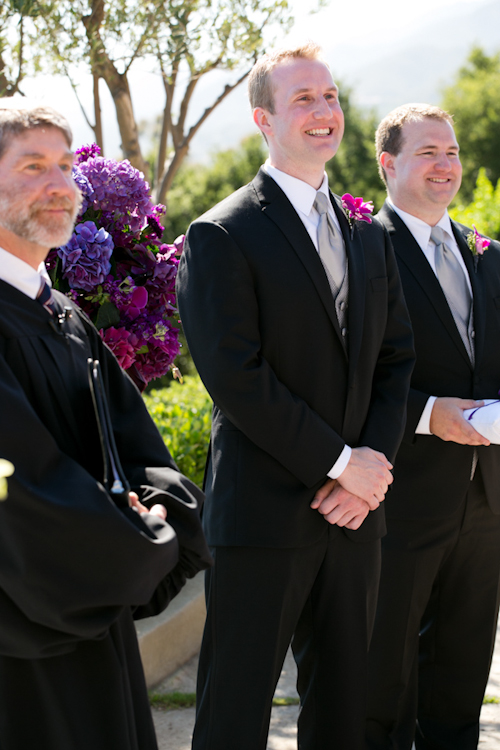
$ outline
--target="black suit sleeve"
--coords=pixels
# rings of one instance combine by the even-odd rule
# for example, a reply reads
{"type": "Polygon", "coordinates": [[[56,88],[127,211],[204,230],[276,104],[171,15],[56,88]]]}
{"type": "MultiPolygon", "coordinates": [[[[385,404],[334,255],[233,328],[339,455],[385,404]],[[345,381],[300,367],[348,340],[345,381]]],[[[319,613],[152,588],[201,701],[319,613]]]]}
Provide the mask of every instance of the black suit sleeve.
{"type": "Polygon", "coordinates": [[[389,460],[394,461],[404,431],[406,406],[410,378],[415,362],[411,325],[392,244],[386,231],[384,229],[388,296],[386,325],[380,350],[373,376],[371,402],[365,425],[360,438],[359,445],[366,445],[384,453],[389,460]]]}

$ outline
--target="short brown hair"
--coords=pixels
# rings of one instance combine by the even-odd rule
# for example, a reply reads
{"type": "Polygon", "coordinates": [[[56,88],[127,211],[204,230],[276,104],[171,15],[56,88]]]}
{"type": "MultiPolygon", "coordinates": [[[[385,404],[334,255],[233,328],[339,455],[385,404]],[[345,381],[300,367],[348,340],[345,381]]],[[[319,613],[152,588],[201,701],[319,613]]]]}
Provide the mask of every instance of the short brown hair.
{"type": "Polygon", "coordinates": [[[52,127],[60,130],[70,148],[72,143],[72,131],[65,117],[49,107],[38,107],[30,109],[19,109],[3,107],[0,99],[0,159],[2,158],[12,138],[22,135],[32,129],[52,127]]]}
{"type": "Polygon", "coordinates": [[[380,163],[380,156],[384,151],[396,157],[401,152],[403,145],[403,128],[406,123],[413,122],[419,122],[425,119],[431,119],[440,120],[449,123],[453,128],[453,117],[448,113],[437,106],[426,104],[405,104],[391,111],[380,123],[375,133],[375,142],[379,173],[383,181],[387,184],[385,172],[380,163]]]}
{"type": "Polygon", "coordinates": [[[314,42],[310,41],[295,48],[285,48],[263,55],[255,64],[250,74],[248,82],[248,94],[252,109],[259,107],[265,109],[270,113],[274,115],[274,93],[270,75],[277,66],[284,61],[298,58],[312,60],[320,60],[326,63],[323,58],[321,47],[314,42]]]}

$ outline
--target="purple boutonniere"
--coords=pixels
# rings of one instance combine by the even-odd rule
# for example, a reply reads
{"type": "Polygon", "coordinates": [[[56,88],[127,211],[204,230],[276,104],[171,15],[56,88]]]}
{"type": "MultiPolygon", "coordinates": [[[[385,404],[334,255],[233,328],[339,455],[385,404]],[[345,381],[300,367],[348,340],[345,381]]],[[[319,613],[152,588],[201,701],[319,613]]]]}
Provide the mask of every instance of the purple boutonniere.
{"type": "Polygon", "coordinates": [[[473,224],[473,230],[467,236],[467,244],[473,255],[475,273],[477,271],[479,258],[489,246],[491,242],[490,240],[480,235],[477,231],[476,227],[473,224]]]}
{"type": "Polygon", "coordinates": [[[373,222],[372,221],[371,215],[374,209],[373,202],[371,201],[364,201],[362,197],[353,197],[351,194],[347,193],[342,196],[342,206],[347,218],[351,232],[351,239],[353,238],[355,221],[363,221],[369,223],[373,222]]]}

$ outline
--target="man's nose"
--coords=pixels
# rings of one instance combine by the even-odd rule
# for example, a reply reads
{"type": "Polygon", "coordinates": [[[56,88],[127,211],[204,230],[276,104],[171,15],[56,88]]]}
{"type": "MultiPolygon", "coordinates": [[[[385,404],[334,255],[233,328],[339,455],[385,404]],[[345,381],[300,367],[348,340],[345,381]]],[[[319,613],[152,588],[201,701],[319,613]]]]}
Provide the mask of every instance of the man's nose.
{"type": "Polygon", "coordinates": [[[71,195],[75,194],[76,188],[70,173],[62,171],[58,165],[50,169],[47,175],[47,191],[53,194],[55,193],[60,194],[71,195]]]}
{"type": "Polygon", "coordinates": [[[329,105],[327,101],[323,98],[318,99],[316,103],[314,114],[315,117],[320,118],[331,117],[331,110],[329,105]]]}
{"type": "Polygon", "coordinates": [[[445,153],[441,153],[443,154],[438,154],[438,156],[435,165],[438,168],[444,170],[449,170],[451,167],[451,162],[447,154],[445,153]]]}

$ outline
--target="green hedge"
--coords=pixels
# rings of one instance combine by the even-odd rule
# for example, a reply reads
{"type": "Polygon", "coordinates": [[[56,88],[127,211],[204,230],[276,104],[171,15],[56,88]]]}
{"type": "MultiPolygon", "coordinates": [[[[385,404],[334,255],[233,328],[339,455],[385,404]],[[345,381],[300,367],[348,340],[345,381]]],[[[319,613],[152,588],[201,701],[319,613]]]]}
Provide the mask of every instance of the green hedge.
{"type": "Polygon", "coordinates": [[[175,460],[181,472],[201,487],[210,437],[212,402],[198,375],[186,377],[183,383],[173,382],[170,386],[144,394],[145,403],[168,448],[175,460]]]}

